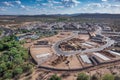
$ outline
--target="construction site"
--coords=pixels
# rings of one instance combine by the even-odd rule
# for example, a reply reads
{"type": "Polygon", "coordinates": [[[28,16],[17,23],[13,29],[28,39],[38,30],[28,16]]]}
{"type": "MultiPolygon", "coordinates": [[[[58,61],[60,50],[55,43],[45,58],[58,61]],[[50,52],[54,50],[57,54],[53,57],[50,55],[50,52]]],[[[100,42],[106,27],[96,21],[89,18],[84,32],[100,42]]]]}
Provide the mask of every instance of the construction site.
{"type": "Polygon", "coordinates": [[[88,31],[86,30],[85,32],[76,30],[60,30],[59,29],[58,34],[48,37],[45,37],[41,38],[31,41],[27,40],[27,43],[25,43],[29,46],[30,54],[32,57],[36,65],[37,69],[44,71],[48,71],[49,73],[48,72],[47,76],[54,74],[57,74],[61,76],[61,75],[66,74],[66,75],[68,74],[71,76],[63,79],[64,80],[74,80],[73,78],[77,79],[76,78],[75,75],[76,75],[80,72],[85,72],[90,75],[97,74],[105,74],[103,73],[104,71],[107,73],[119,73],[120,71],[113,67],[116,66],[120,66],[119,64],[120,62],[120,52],[115,48],[116,44],[116,40],[113,40],[115,39],[108,36],[108,35],[104,33],[102,29],[99,26],[95,28],[95,31],[88,31]],[[112,70],[111,68],[112,66],[112,70]]]}
{"type": "Polygon", "coordinates": [[[67,32],[61,31],[63,32],[58,32],[60,33],[51,37],[43,38],[34,42],[34,43],[30,48],[30,52],[38,67],[41,67],[49,70],[64,71],[74,71],[88,69],[93,67],[96,66],[102,65],[119,60],[120,58],[120,53],[111,50],[107,47],[111,47],[112,45],[105,47],[107,45],[107,41],[103,39],[105,39],[105,37],[99,37],[99,39],[97,39],[97,36],[92,37],[88,34],[82,34],[74,35],[73,36],[74,32],[67,32]],[[101,39],[103,41],[101,42],[93,41],[93,39],[97,40],[101,39]],[[65,38],[68,37],[67,39],[65,38]]]}

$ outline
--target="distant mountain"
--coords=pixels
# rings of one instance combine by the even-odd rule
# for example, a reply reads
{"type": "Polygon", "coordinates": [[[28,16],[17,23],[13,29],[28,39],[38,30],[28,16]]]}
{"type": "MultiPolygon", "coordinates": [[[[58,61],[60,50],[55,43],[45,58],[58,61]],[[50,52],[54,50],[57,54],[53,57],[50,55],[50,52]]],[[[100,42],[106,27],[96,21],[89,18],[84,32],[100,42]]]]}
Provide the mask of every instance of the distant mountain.
{"type": "Polygon", "coordinates": [[[85,13],[87,14],[74,14],[70,15],[73,17],[80,18],[120,18],[120,14],[98,14],[100,13],[91,14],[85,13]]]}
{"type": "Polygon", "coordinates": [[[48,15],[44,14],[38,15],[0,15],[0,17],[35,17],[39,18],[37,17],[46,18],[51,18],[62,17],[66,17],[79,18],[120,18],[120,14],[106,14],[108,13],[102,14],[96,13],[92,14],[86,13],[78,13],[76,14],[54,14],[48,15]]]}

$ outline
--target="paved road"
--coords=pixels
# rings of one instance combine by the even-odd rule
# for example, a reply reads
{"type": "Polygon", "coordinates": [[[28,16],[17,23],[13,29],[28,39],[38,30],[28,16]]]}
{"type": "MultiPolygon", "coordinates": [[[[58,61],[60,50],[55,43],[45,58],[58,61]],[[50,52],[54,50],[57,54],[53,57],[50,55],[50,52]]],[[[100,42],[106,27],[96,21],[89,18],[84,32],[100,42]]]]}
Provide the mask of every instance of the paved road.
{"type": "Polygon", "coordinates": [[[63,39],[64,40],[59,41],[52,45],[54,46],[52,46],[54,51],[57,55],[64,55],[68,56],[69,55],[73,55],[74,51],[68,52],[69,51],[66,52],[59,49],[60,42],[61,43],[67,41],[73,38],[78,35],[78,32],[73,32],[73,34],[69,36],[68,37],[63,39]]]}
{"type": "Polygon", "coordinates": [[[60,42],[61,43],[67,41],[73,38],[73,37],[78,35],[78,32],[74,32],[73,34],[66,38],[62,40],[55,43],[52,48],[53,48],[54,52],[58,55],[61,55],[68,56],[77,54],[82,53],[94,52],[104,50],[104,49],[109,47],[114,44],[115,41],[110,39],[111,38],[106,37],[100,33],[102,33],[102,29],[103,28],[99,27],[98,28],[95,33],[95,34],[99,35],[104,36],[106,43],[106,44],[101,46],[97,48],[88,49],[84,50],[72,51],[63,51],[59,49],[60,42]]]}

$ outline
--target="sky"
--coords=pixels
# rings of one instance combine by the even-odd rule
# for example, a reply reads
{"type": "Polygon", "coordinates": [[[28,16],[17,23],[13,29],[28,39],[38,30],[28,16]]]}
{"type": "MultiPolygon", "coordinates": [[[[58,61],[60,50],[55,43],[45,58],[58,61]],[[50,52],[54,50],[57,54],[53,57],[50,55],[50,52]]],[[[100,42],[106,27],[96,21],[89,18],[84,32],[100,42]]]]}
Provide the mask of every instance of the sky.
{"type": "Polygon", "coordinates": [[[0,0],[0,15],[32,15],[49,14],[67,14],[84,13],[103,13],[116,14],[120,14],[120,0],[0,0]]]}

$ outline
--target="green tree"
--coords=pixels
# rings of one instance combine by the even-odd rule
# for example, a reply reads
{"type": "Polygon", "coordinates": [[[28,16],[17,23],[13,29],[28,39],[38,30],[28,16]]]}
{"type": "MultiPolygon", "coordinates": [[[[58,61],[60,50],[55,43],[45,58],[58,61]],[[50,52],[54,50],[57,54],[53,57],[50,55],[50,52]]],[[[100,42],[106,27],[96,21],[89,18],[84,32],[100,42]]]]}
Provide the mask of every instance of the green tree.
{"type": "Polygon", "coordinates": [[[5,62],[2,62],[0,65],[0,73],[7,70],[7,68],[5,62]]]}
{"type": "Polygon", "coordinates": [[[7,79],[11,79],[13,76],[12,71],[9,70],[5,72],[7,74],[4,74],[4,78],[7,79]]]}
{"type": "Polygon", "coordinates": [[[20,51],[19,51],[23,59],[25,60],[29,59],[28,51],[22,48],[20,48],[20,51]]]}
{"type": "Polygon", "coordinates": [[[24,63],[23,62],[22,56],[20,54],[16,54],[14,57],[14,63],[19,65],[20,64],[24,63]]]}
{"type": "Polygon", "coordinates": [[[78,80],[89,80],[89,76],[84,73],[79,73],[77,79],[78,80]]]}
{"type": "Polygon", "coordinates": [[[2,51],[0,55],[0,79],[1,80],[1,79],[4,80],[5,77],[6,80],[8,79],[12,77],[12,78],[16,76],[17,75],[19,75],[23,73],[24,72],[31,71],[32,67],[33,67],[32,65],[28,65],[28,64],[32,63],[28,61],[29,59],[29,55],[27,51],[28,50],[22,47],[24,46],[21,46],[20,42],[16,41],[15,42],[15,37],[13,36],[7,36],[9,37],[4,37],[4,38],[0,40],[0,51],[2,51]],[[23,67],[24,63],[25,65],[27,66],[23,67]]]}
{"type": "Polygon", "coordinates": [[[94,75],[92,75],[91,80],[99,80],[98,76],[94,75]]]}
{"type": "Polygon", "coordinates": [[[0,50],[1,52],[4,48],[3,44],[1,42],[0,44],[0,50]]]}
{"type": "Polygon", "coordinates": [[[13,72],[14,76],[15,76],[22,73],[23,71],[24,70],[20,67],[16,67],[13,72]]]}
{"type": "Polygon", "coordinates": [[[9,55],[14,57],[15,55],[19,54],[19,52],[17,48],[15,47],[11,48],[10,47],[8,54],[9,55]]]}
{"type": "Polygon", "coordinates": [[[31,71],[33,66],[32,64],[24,64],[23,66],[22,64],[23,71],[26,72],[31,71]]]}
{"type": "Polygon", "coordinates": [[[15,65],[14,64],[13,62],[9,61],[6,63],[7,68],[9,69],[13,69],[15,65]]]}
{"type": "Polygon", "coordinates": [[[102,79],[103,80],[114,80],[115,79],[113,75],[111,74],[105,74],[102,79]]]}
{"type": "Polygon", "coordinates": [[[1,58],[0,56],[0,61],[6,62],[7,60],[8,62],[9,56],[6,54],[4,54],[3,56],[3,53],[1,58]]]}
{"type": "Polygon", "coordinates": [[[54,76],[53,74],[49,80],[61,80],[60,76],[59,78],[56,74],[54,76]]]}

